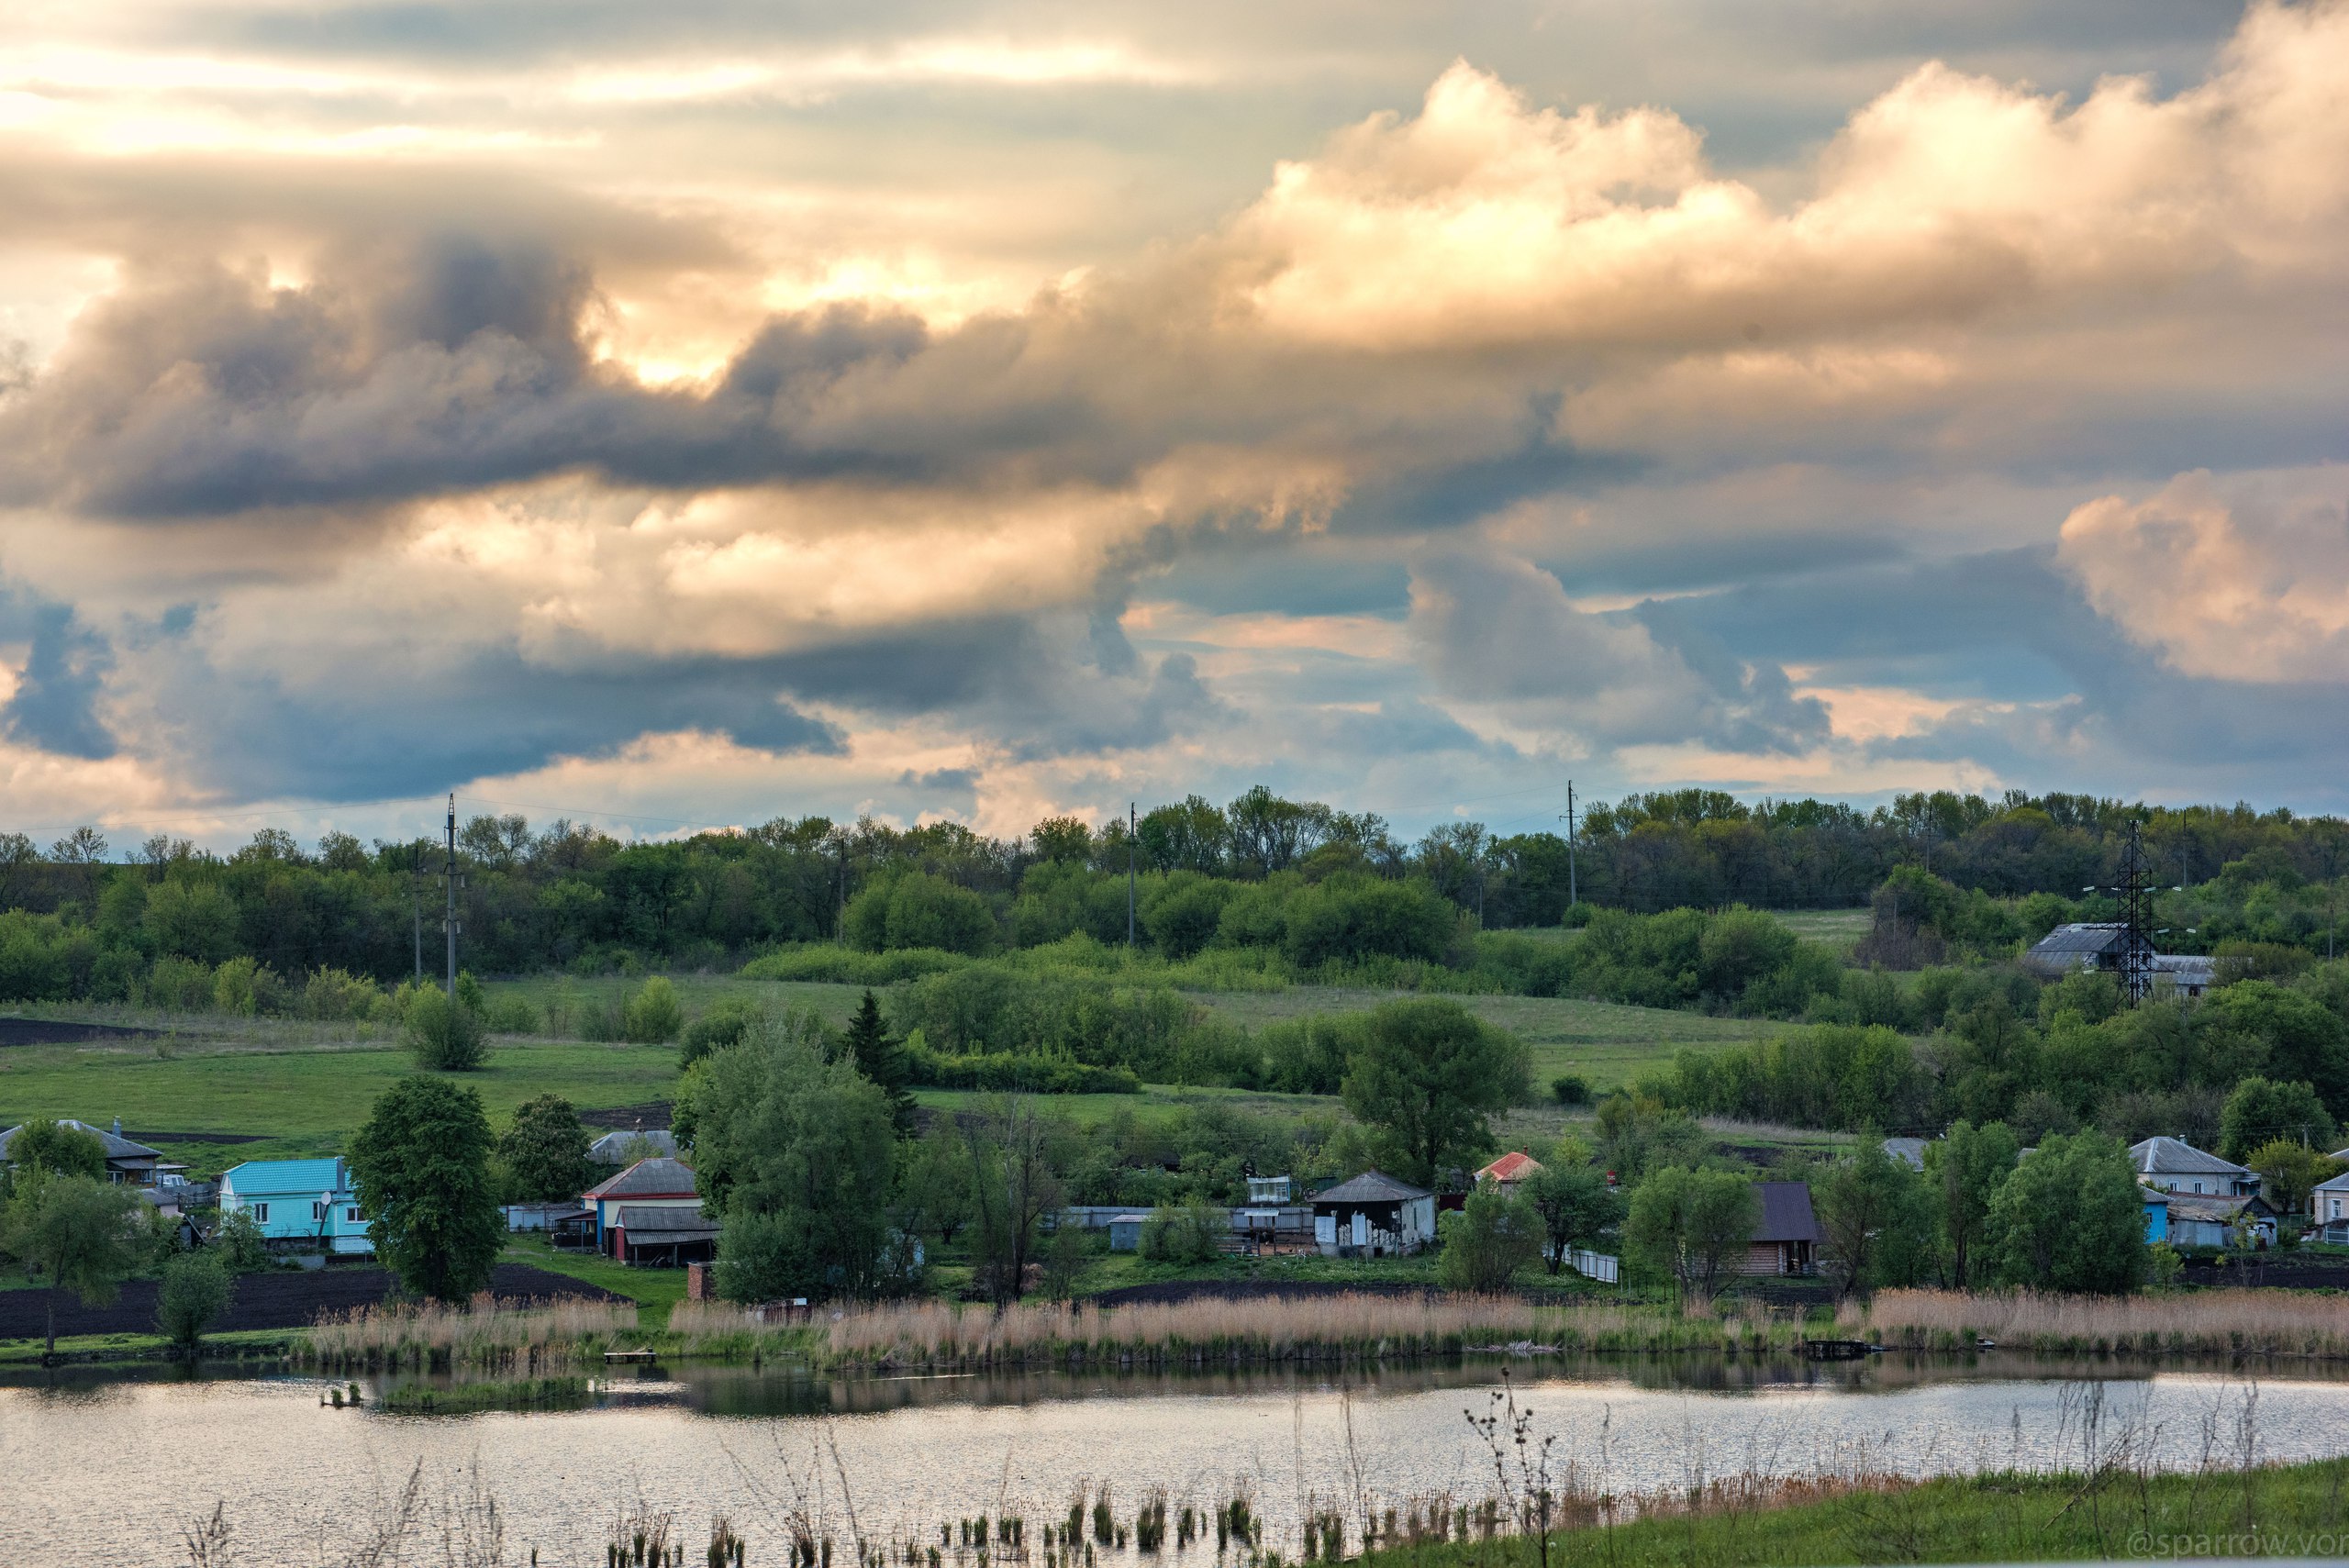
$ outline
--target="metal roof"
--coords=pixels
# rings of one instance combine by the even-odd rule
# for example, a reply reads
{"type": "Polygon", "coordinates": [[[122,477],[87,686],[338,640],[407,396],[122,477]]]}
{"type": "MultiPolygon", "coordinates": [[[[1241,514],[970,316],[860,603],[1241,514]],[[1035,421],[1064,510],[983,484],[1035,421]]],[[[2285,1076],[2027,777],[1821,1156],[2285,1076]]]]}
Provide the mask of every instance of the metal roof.
{"type": "Polygon", "coordinates": [[[1921,1172],[1924,1168],[1924,1151],[1929,1140],[1920,1137],[1889,1137],[1882,1140],[1883,1151],[1889,1157],[1902,1161],[1914,1170],[1921,1172]]]}
{"type": "Polygon", "coordinates": [[[1821,1240],[1807,1182],[1763,1182],[1754,1184],[1760,1205],[1760,1218],[1751,1240],[1756,1242],[1807,1241],[1816,1243],[1821,1240]]]}
{"type": "Polygon", "coordinates": [[[620,1160],[633,1140],[642,1140],[642,1146],[657,1155],[674,1157],[678,1151],[673,1132],[664,1129],[634,1130],[618,1130],[606,1133],[589,1144],[588,1157],[600,1162],[616,1163],[620,1160]]]}
{"type": "Polygon", "coordinates": [[[1527,1153],[1513,1151],[1501,1156],[1475,1173],[1477,1180],[1491,1179],[1499,1183],[1514,1183],[1529,1178],[1545,1168],[1527,1153]]]}
{"type": "Polygon", "coordinates": [[[583,1201],[644,1195],[686,1195],[696,1192],[693,1170],[674,1158],[657,1157],[639,1162],[583,1194],[583,1201]]]}
{"type": "Polygon", "coordinates": [[[636,1233],[658,1232],[675,1238],[690,1236],[716,1236],[720,1229],[718,1221],[705,1216],[699,1210],[676,1207],[649,1206],[621,1206],[616,1222],[618,1228],[636,1233]]]}
{"type": "Polygon", "coordinates": [[[246,1162],[231,1168],[222,1177],[223,1185],[232,1187],[239,1197],[267,1195],[315,1195],[322,1191],[346,1191],[350,1184],[342,1162],[338,1158],[246,1162]]]}
{"type": "Polygon", "coordinates": [[[2181,1219],[2227,1225],[2248,1209],[2263,1216],[2272,1216],[2274,1210],[2256,1195],[2199,1195],[2172,1193],[2169,1196],[2168,1208],[2173,1224],[2181,1219]]]}
{"type": "Polygon", "coordinates": [[[2250,1174],[2247,1169],[2194,1147],[2176,1138],[2156,1135],[2130,1147],[2128,1152],[2134,1169],[2143,1174],[2218,1174],[2242,1176],[2250,1174]]]}
{"type": "Polygon", "coordinates": [[[1374,1170],[1337,1184],[1315,1195],[1313,1201],[1317,1207],[1325,1203],[1375,1204],[1412,1200],[1432,1196],[1429,1191],[1412,1186],[1374,1170]]]}
{"type": "MultiPolygon", "coordinates": [[[[59,1118],[58,1125],[95,1136],[103,1146],[106,1158],[117,1161],[131,1161],[160,1158],[160,1151],[126,1139],[106,1129],[95,1127],[72,1118],[59,1118]]],[[[22,1128],[21,1124],[0,1133],[0,1159],[6,1159],[6,1151],[22,1128]]]]}

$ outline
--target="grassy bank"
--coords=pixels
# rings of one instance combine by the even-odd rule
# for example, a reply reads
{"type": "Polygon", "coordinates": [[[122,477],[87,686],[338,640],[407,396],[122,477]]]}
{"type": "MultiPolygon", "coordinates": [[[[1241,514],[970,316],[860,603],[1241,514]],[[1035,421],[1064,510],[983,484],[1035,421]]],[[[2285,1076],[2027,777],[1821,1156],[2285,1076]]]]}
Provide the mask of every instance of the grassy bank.
{"type": "Polygon", "coordinates": [[[2047,1352],[2155,1356],[2196,1354],[2330,1358],[2349,1357],[2349,1296],[2284,1290],[2216,1289],[2116,1297],[2070,1296],[2025,1292],[1973,1294],[1926,1290],[1882,1291],[1867,1307],[1844,1307],[1841,1319],[1854,1335],[1865,1330],[1887,1345],[1932,1351],[1963,1350],[1985,1339],[2002,1348],[2047,1352]]]}
{"type": "Polygon", "coordinates": [[[2197,1473],[2149,1474],[2132,1469],[2099,1473],[1951,1477],[1914,1484],[1887,1477],[1776,1483],[1739,1479],[1712,1485],[1693,1497],[1653,1499],[1637,1520],[1553,1530],[1547,1550],[1526,1534],[1408,1542],[1375,1550],[1361,1560],[1367,1568],[1671,1568],[1936,1562],[2014,1562],[2120,1558],[2332,1557],[2349,1550],[2343,1504],[2349,1490],[2349,1461],[2337,1459],[2295,1465],[2197,1473]]]}

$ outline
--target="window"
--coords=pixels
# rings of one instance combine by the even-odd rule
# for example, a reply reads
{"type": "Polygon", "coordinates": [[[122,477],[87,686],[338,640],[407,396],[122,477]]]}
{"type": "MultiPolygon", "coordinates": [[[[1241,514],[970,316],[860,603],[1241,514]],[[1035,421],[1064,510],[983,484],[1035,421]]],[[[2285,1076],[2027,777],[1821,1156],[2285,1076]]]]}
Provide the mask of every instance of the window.
{"type": "Polygon", "coordinates": [[[311,1205],[312,1212],[312,1223],[321,1223],[326,1218],[327,1207],[324,1203],[314,1200],[311,1205]]]}
{"type": "Polygon", "coordinates": [[[356,1224],[361,1222],[361,1209],[355,1206],[346,1207],[344,1218],[346,1223],[356,1224]]]}
{"type": "Polygon", "coordinates": [[[264,1224],[268,1223],[270,1216],[270,1206],[266,1203],[256,1203],[250,1206],[250,1211],[256,1223],[264,1224]]]}

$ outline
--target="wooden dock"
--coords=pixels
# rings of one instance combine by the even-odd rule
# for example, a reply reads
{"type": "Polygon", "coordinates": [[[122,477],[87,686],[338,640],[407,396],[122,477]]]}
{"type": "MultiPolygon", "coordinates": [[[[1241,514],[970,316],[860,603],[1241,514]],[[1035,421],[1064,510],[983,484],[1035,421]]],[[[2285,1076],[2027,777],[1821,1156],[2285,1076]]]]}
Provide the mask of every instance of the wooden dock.
{"type": "Polygon", "coordinates": [[[628,1350],[607,1350],[604,1354],[604,1361],[607,1363],[652,1363],[655,1359],[655,1353],[651,1348],[628,1350]]]}

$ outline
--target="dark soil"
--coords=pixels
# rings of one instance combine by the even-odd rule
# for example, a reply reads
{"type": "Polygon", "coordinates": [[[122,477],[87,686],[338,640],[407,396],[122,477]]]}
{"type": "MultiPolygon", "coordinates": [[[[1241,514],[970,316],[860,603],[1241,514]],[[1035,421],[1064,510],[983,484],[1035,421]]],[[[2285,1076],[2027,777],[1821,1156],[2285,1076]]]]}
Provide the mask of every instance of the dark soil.
{"type": "Polygon", "coordinates": [[[135,1027],[14,1018],[0,1018],[0,1048],[50,1044],[154,1039],[161,1031],[135,1027]]]}
{"type": "Polygon", "coordinates": [[[2213,1287],[2242,1286],[2256,1288],[2349,1289],[2349,1261],[2334,1257],[2302,1257],[2288,1253],[2254,1254],[2242,1263],[2219,1264],[2197,1260],[2188,1262],[2180,1276],[2185,1284],[2213,1287]]]}
{"type": "MultiPolygon", "coordinates": [[[[390,1294],[392,1280],[387,1270],[368,1266],[240,1275],[232,1302],[215,1331],[308,1328],[323,1312],[342,1312],[380,1303],[390,1294]]],[[[154,1332],[158,1282],[150,1280],[127,1281],[113,1306],[86,1308],[68,1293],[57,1304],[57,1330],[60,1336],[154,1332]]],[[[557,1299],[620,1300],[603,1288],[527,1264],[500,1263],[495,1269],[490,1289],[503,1302],[557,1299]]],[[[0,1290],[0,1339],[38,1339],[43,1336],[47,1291],[39,1289],[0,1290]]]]}
{"type": "Polygon", "coordinates": [[[584,1126],[628,1131],[666,1129],[672,1126],[673,1104],[664,1100],[613,1108],[579,1111],[579,1119],[584,1126]]]}

